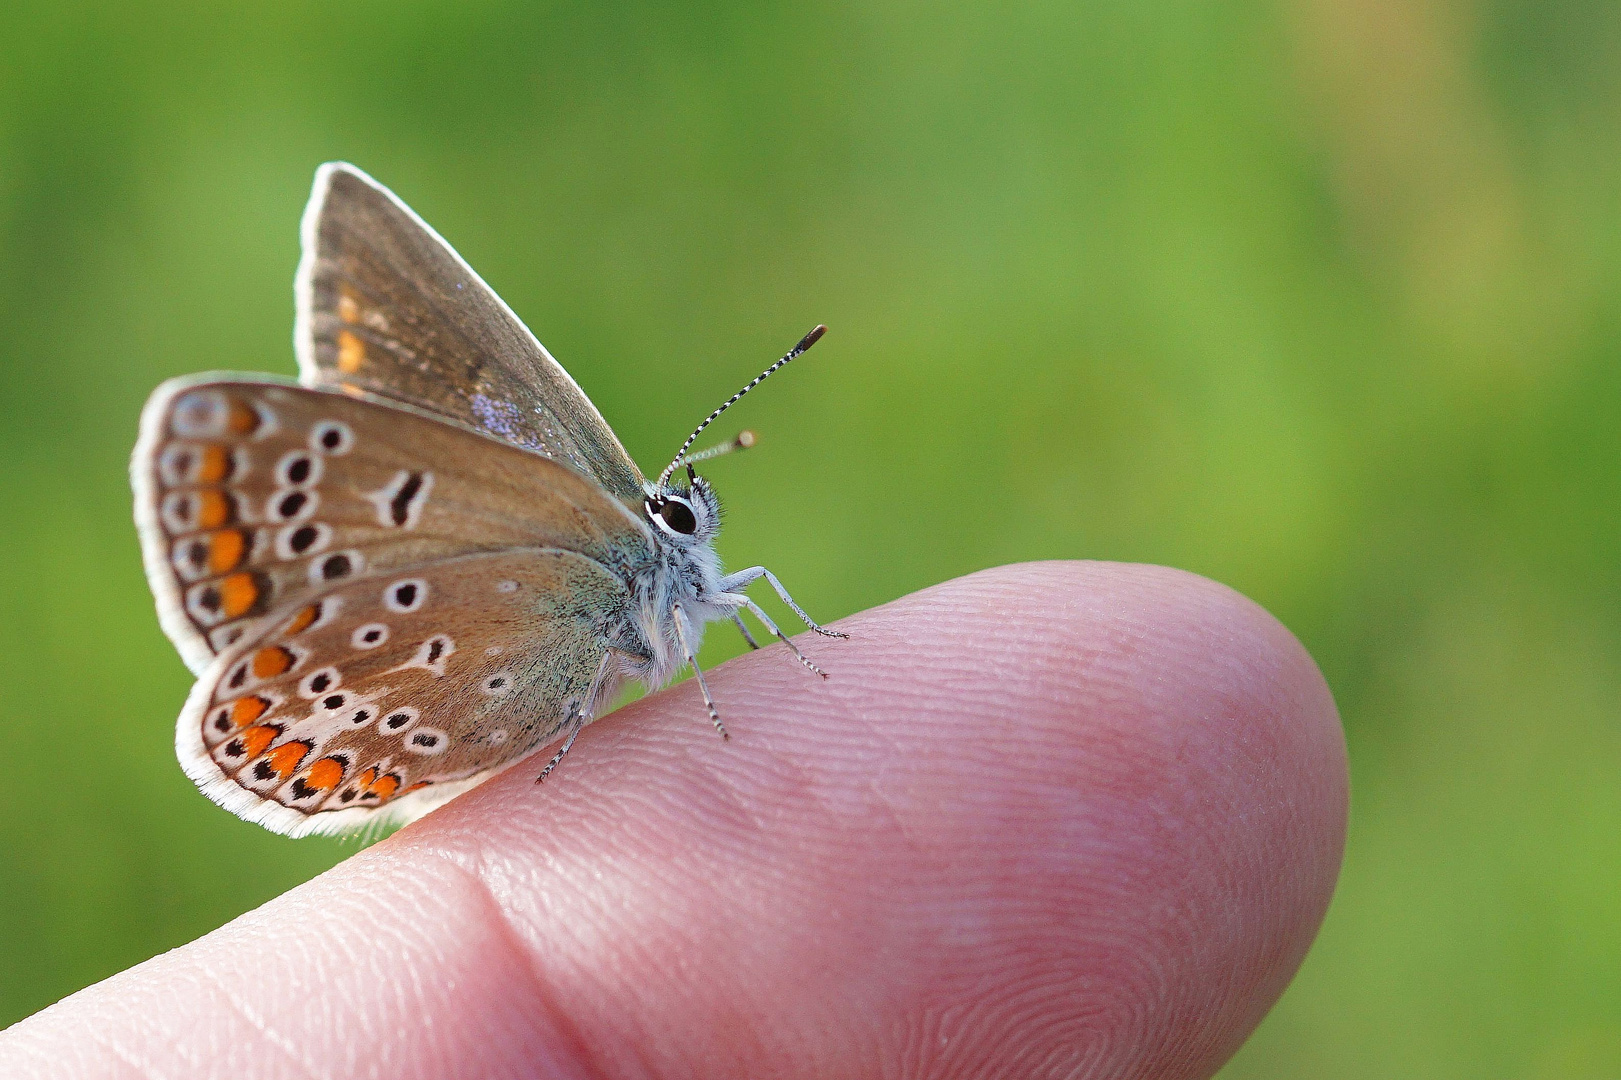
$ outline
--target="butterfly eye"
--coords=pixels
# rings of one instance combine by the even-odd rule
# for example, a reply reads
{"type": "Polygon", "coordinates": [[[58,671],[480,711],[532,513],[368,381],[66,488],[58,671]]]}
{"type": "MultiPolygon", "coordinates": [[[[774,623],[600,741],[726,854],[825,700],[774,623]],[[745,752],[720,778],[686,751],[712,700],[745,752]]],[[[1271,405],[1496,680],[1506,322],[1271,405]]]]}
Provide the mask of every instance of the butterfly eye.
{"type": "Polygon", "coordinates": [[[696,517],[690,505],[679,497],[669,496],[657,503],[649,502],[648,506],[650,513],[666,532],[674,534],[693,535],[698,527],[696,517]]]}

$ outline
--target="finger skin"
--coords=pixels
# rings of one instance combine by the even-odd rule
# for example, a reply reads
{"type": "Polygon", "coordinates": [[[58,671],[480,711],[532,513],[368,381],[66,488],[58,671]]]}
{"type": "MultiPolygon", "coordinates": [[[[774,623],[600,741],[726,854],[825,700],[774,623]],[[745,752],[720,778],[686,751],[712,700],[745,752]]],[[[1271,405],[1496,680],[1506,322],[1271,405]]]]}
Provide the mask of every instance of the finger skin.
{"type": "Polygon", "coordinates": [[[77,994],[0,1035],[0,1076],[664,1077],[1209,1077],[1237,1048],[1291,979],[1325,912],[1340,864],[1348,803],[1344,745],[1333,701],[1310,656],[1269,614],[1228,589],[1185,573],[1140,565],[1049,563],[1005,567],[949,582],[841,622],[852,640],[799,639],[831,679],[814,679],[779,646],[741,657],[709,675],[733,741],[716,740],[691,682],[634,704],[589,729],[547,784],[535,786],[538,757],[213,934],[77,994]]]}

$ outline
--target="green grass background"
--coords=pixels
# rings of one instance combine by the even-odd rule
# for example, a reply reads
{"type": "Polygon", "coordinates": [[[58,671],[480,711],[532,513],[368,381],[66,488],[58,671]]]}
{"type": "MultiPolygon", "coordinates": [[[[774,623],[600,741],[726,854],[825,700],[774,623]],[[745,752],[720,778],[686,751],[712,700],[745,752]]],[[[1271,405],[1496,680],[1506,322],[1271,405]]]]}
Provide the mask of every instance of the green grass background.
{"type": "MultiPolygon", "coordinates": [[[[139,564],[124,470],[141,401],[161,377],[219,367],[288,372],[298,216],[317,162],[348,158],[393,187],[466,254],[575,375],[645,466],[658,467],[699,417],[819,320],[833,327],[825,342],[727,418],[761,432],[760,449],[710,468],[732,512],[720,546],[731,565],[768,561],[812,611],[832,618],[977,567],[1043,557],[1168,562],[1228,582],[1273,610],[1317,656],[1341,704],[1352,754],[1355,805],[1343,881],[1319,941],[1284,1000],[1223,1077],[1599,1078],[1621,1075],[1621,8],[1610,0],[1093,0],[975,6],[890,0],[665,4],[289,2],[229,5],[25,0],[0,11],[0,1023],[219,925],[352,852],[325,840],[287,841],[236,820],[195,793],[172,759],[172,721],[191,680],[158,629],[139,564]]],[[[738,648],[717,629],[711,664],[738,648]]]]}

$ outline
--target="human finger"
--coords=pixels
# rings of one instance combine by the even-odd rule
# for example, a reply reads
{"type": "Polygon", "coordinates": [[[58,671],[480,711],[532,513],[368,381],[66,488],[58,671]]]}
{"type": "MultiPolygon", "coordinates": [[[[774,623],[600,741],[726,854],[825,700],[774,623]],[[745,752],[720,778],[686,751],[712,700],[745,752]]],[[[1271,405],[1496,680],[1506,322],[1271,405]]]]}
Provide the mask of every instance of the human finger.
{"type": "Polygon", "coordinates": [[[1236,593],[1190,575],[1153,567],[1058,563],[1001,568],[941,585],[844,621],[852,640],[800,642],[833,677],[815,680],[779,647],[742,657],[709,674],[734,741],[716,741],[691,682],[634,704],[588,730],[559,771],[538,788],[526,763],[318,878],[198,941],[81,993],[0,1036],[0,1072],[6,1075],[457,1076],[1210,1076],[1282,992],[1315,933],[1337,876],[1347,808],[1344,751],[1333,703],[1311,659],[1276,621],[1236,593]]]}

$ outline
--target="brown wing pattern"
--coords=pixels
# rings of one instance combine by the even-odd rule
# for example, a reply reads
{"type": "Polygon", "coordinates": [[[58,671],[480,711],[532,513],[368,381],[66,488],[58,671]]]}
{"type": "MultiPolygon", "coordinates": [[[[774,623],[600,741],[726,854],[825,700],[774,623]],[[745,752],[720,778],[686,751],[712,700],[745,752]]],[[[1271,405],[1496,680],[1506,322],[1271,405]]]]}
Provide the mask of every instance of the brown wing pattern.
{"type": "Polygon", "coordinates": [[[570,551],[539,549],[468,555],[398,574],[376,574],[318,592],[221,654],[200,679],[179,720],[176,745],[183,765],[207,795],[236,814],[288,835],[342,831],[376,821],[409,820],[553,740],[573,715],[592,715],[596,700],[613,688],[603,680],[609,643],[605,632],[629,602],[623,584],[594,561],[570,551]]]}
{"type": "Polygon", "coordinates": [[[642,475],[588,398],[510,310],[444,241],[390,192],[352,165],[334,162],[320,167],[303,226],[303,256],[297,279],[295,341],[302,381],[311,386],[356,388],[434,411],[565,463],[597,481],[620,500],[637,507],[643,498],[642,475]]]}
{"type": "Polygon", "coordinates": [[[648,555],[646,531],[625,506],[571,469],[529,451],[398,406],[266,378],[202,376],[166,382],[148,402],[132,469],[145,562],[164,628],[194,671],[202,671],[215,654],[252,635],[259,625],[350,579],[392,573],[476,552],[542,546],[575,551],[622,575],[648,555]]]}

